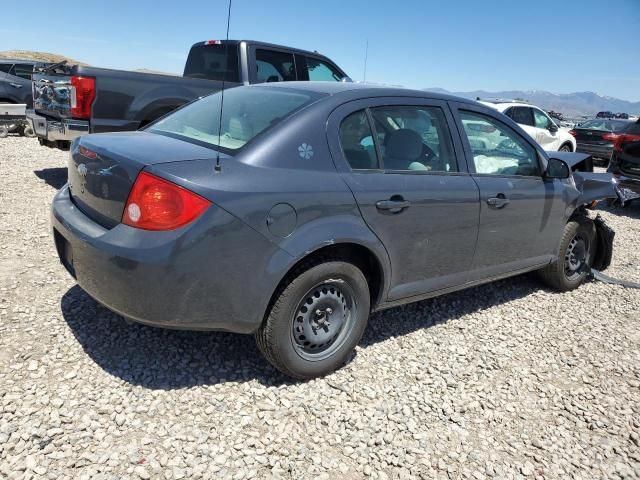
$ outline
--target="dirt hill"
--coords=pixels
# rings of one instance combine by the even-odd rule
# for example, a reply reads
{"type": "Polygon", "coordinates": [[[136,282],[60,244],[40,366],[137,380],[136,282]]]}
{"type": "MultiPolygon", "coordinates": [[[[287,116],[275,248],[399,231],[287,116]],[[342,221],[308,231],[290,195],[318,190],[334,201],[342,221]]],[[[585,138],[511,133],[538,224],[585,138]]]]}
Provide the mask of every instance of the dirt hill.
{"type": "Polygon", "coordinates": [[[86,66],[86,63],[72,59],[62,55],[52,53],[21,50],[8,50],[6,51],[0,51],[0,59],[17,59],[32,60],[56,63],[65,60],[70,64],[74,64],[86,66]]]}

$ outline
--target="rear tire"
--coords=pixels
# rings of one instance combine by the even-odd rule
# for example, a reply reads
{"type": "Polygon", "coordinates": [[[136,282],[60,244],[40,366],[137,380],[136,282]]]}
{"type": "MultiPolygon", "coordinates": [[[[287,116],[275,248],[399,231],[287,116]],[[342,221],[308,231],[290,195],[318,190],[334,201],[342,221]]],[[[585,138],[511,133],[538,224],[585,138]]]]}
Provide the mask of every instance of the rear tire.
{"type": "Polygon", "coordinates": [[[7,127],[3,125],[0,125],[0,138],[6,138],[8,135],[9,131],[7,127]]]}
{"type": "Polygon", "coordinates": [[[272,365],[285,374],[296,379],[308,379],[326,375],[343,365],[361,338],[367,324],[370,307],[370,294],[366,279],[362,271],[352,264],[340,261],[328,261],[293,274],[288,283],[279,292],[264,322],[255,335],[258,347],[264,356],[272,365]]]}
{"type": "Polygon", "coordinates": [[[593,221],[585,217],[581,217],[569,221],[566,225],[560,243],[558,258],[555,262],[539,270],[539,275],[544,282],[552,288],[561,292],[569,291],[579,287],[587,277],[595,255],[596,243],[596,230],[593,221]]]}
{"type": "Polygon", "coordinates": [[[559,150],[561,152],[571,152],[573,151],[571,146],[569,144],[565,144],[561,146],[559,150]]]}

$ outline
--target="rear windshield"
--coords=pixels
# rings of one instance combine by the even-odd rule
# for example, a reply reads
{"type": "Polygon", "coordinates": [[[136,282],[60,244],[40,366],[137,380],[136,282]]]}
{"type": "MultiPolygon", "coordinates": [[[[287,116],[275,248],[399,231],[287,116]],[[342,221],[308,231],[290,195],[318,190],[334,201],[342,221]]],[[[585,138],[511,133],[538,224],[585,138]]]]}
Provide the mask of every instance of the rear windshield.
{"type": "Polygon", "coordinates": [[[237,151],[259,134],[274,126],[285,118],[321,96],[321,94],[269,87],[238,87],[225,90],[224,95],[222,120],[220,123],[220,112],[222,93],[218,92],[189,104],[150,126],[147,131],[175,137],[188,141],[230,153],[237,151]]]}
{"type": "Polygon", "coordinates": [[[206,79],[233,82],[240,82],[238,55],[238,44],[233,44],[224,44],[200,45],[192,47],[190,51],[185,65],[184,76],[194,78],[202,78],[206,79]]]}
{"type": "Polygon", "coordinates": [[[592,120],[581,123],[578,128],[584,129],[595,130],[607,131],[612,132],[618,132],[623,130],[629,125],[629,121],[603,120],[592,120]]]}

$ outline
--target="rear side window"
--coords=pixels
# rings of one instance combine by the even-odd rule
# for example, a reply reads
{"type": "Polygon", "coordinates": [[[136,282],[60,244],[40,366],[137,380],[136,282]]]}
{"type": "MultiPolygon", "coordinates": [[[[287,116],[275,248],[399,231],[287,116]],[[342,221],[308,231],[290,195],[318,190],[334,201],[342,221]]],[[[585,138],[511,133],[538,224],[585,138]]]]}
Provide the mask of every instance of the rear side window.
{"type": "Polygon", "coordinates": [[[256,49],[257,83],[270,82],[295,81],[296,77],[295,66],[293,54],[261,49],[256,49]]]}
{"type": "Polygon", "coordinates": [[[476,173],[496,175],[540,176],[541,172],[536,150],[521,136],[510,128],[490,116],[466,111],[460,112],[462,122],[472,153],[476,173]]]}
{"type": "Polygon", "coordinates": [[[524,125],[533,126],[534,122],[532,114],[532,109],[528,107],[512,107],[507,111],[507,115],[515,122],[519,124],[524,125]]]}
{"type": "Polygon", "coordinates": [[[192,103],[170,114],[149,127],[147,131],[162,134],[230,153],[237,151],[254,138],[284,120],[294,112],[323,95],[287,89],[262,87],[237,87],[225,90],[223,114],[220,122],[219,112],[221,108],[222,92],[215,93],[192,103]]]}
{"type": "Polygon", "coordinates": [[[31,80],[34,66],[31,64],[15,64],[15,67],[11,74],[27,80],[31,80]]]}
{"type": "Polygon", "coordinates": [[[339,71],[329,64],[321,60],[310,57],[305,57],[305,61],[309,79],[311,81],[339,81],[344,77],[339,71]]]}
{"type": "Polygon", "coordinates": [[[416,106],[385,106],[370,109],[373,118],[379,147],[382,157],[382,165],[385,170],[406,171],[456,172],[458,170],[450,134],[443,111],[439,107],[416,106]]]}
{"type": "Polygon", "coordinates": [[[239,82],[238,48],[236,44],[228,44],[206,45],[202,45],[194,46],[190,51],[185,65],[184,76],[192,78],[201,78],[213,80],[233,82],[239,82]]]}
{"type": "Polygon", "coordinates": [[[13,66],[13,64],[0,64],[0,73],[9,73],[9,72],[13,66]]]}
{"type": "Polygon", "coordinates": [[[378,168],[378,162],[376,154],[372,131],[365,110],[352,113],[341,122],[339,134],[343,153],[351,168],[357,170],[378,168]]]}

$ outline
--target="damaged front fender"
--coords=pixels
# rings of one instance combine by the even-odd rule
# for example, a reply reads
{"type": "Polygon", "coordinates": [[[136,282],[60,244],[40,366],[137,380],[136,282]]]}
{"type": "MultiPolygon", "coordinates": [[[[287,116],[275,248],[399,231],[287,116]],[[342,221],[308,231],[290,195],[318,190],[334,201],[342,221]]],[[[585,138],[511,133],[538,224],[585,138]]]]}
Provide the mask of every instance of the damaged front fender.
{"type": "Polygon", "coordinates": [[[608,173],[578,172],[573,172],[573,177],[576,189],[578,194],[572,203],[575,208],[593,203],[595,201],[607,199],[612,199],[620,202],[624,202],[624,198],[618,186],[618,182],[612,174],[608,173]]]}

